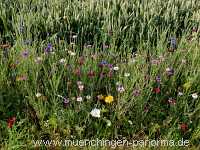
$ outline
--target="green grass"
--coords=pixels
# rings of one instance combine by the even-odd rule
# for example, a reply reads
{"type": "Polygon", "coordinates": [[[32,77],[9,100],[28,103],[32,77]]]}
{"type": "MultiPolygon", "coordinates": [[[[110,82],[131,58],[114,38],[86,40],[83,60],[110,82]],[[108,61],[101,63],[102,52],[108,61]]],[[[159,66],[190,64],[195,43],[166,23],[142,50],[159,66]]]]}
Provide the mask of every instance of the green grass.
{"type": "MultiPolygon", "coordinates": [[[[110,140],[126,138],[128,140],[140,140],[157,139],[178,141],[182,139],[189,140],[189,149],[198,149],[200,137],[200,105],[199,101],[200,87],[200,45],[199,38],[200,2],[196,0],[191,1],[187,0],[134,0],[130,1],[122,0],[80,0],[18,0],[14,1],[6,0],[0,3],[0,108],[0,149],[35,149],[33,140],[94,139],[105,139],[110,140]],[[169,40],[173,36],[176,40],[177,48],[171,53],[169,40]],[[100,117],[93,117],[90,113],[95,108],[100,109],[100,117]],[[113,96],[113,102],[107,104],[104,98],[109,95],[113,96]],[[12,117],[17,117],[10,129],[8,123],[12,117]],[[78,96],[82,98],[81,102],[77,101],[78,96]],[[99,100],[100,95],[104,96],[103,100],[99,100]],[[121,84],[122,93],[118,92],[121,84]],[[67,105],[65,100],[70,100],[67,105]]],[[[159,149],[182,149],[182,147],[161,147],[159,149]]],[[[53,149],[62,149],[54,144],[46,148],[53,149]]],[[[140,149],[155,149],[148,147],[136,147],[140,149]]],[[[43,144],[38,148],[45,149],[45,145],[43,144]]],[[[95,147],[85,147],[85,149],[95,149],[95,147]]],[[[78,149],[78,147],[71,147],[71,149],[78,149]]]]}

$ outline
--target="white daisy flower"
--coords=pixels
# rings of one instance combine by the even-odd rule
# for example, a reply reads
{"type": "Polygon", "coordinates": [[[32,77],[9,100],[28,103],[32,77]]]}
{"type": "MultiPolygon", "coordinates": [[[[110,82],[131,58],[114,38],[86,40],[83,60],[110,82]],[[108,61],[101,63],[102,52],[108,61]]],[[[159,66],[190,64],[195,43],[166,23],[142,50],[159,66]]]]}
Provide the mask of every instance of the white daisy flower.
{"type": "Polygon", "coordinates": [[[90,113],[93,117],[100,118],[100,109],[94,108],[90,113]]]}

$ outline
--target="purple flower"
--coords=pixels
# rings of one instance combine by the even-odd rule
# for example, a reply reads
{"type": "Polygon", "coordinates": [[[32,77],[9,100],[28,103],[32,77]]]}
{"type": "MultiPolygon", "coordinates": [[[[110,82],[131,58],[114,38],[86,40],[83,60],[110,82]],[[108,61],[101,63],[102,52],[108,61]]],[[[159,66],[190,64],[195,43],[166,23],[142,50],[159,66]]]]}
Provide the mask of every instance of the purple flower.
{"type": "Polygon", "coordinates": [[[64,98],[63,105],[65,109],[67,107],[69,103],[70,102],[68,98],[64,98]]]}
{"type": "Polygon", "coordinates": [[[137,89],[133,91],[133,95],[136,97],[140,96],[140,90],[137,89]]]}
{"type": "Polygon", "coordinates": [[[45,53],[50,53],[52,49],[52,44],[50,42],[45,49],[45,53]]]}
{"type": "Polygon", "coordinates": [[[111,64],[106,65],[112,70],[113,69],[113,65],[111,64]]]}
{"type": "Polygon", "coordinates": [[[28,50],[26,50],[22,52],[22,57],[26,58],[30,55],[29,54],[28,50]]]}
{"type": "Polygon", "coordinates": [[[155,79],[157,83],[160,83],[161,81],[161,77],[160,76],[156,76],[156,79],[155,79]]]}
{"type": "Polygon", "coordinates": [[[105,72],[101,72],[100,74],[100,78],[104,78],[106,75],[106,73],[105,72]]]}

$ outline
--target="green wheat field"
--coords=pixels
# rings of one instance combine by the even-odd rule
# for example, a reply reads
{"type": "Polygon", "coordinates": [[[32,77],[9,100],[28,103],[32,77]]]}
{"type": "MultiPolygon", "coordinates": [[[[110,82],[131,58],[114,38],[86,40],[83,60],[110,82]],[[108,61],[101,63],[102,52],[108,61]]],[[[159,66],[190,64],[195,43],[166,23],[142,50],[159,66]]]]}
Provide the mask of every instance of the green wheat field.
{"type": "Polygon", "coordinates": [[[136,149],[141,150],[158,149],[165,150],[200,149],[200,0],[194,0],[0,0],[0,149],[4,150],[45,149],[51,150],[70,149],[95,149],[136,149]],[[107,140],[107,145],[90,145],[89,140],[98,140],[96,139],[107,140]],[[88,143],[73,143],[66,145],[66,141],[78,141],[88,139],[88,143]],[[162,140],[171,141],[171,145],[154,144],[162,140]],[[181,145],[176,145],[180,140],[186,142],[181,145]],[[114,141],[127,141],[117,145],[114,141]],[[142,143],[151,140],[155,142],[142,143]]]}

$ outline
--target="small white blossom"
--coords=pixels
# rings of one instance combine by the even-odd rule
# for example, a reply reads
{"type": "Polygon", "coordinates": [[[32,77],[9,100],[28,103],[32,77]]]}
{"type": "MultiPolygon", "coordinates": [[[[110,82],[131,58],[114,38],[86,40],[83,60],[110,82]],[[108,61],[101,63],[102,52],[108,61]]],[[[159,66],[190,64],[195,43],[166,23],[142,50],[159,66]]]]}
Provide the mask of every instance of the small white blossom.
{"type": "Polygon", "coordinates": [[[116,81],[116,85],[119,86],[120,84],[119,80],[117,83],[116,81]]]}
{"type": "Polygon", "coordinates": [[[100,109],[95,108],[89,113],[94,117],[99,118],[100,116],[100,109]]]}
{"type": "Polygon", "coordinates": [[[172,70],[168,67],[167,69],[166,67],[166,72],[168,72],[172,70]]]}
{"type": "Polygon", "coordinates": [[[82,91],[83,91],[84,87],[84,85],[80,84],[82,85],[78,85],[79,90],[82,91]]]}
{"type": "Polygon", "coordinates": [[[125,77],[129,77],[130,75],[130,73],[125,73],[124,75],[125,77]]]}
{"type": "Polygon", "coordinates": [[[83,98],[79,96],[79,98],[78,96],[76,100],[79,102],[82,102],[83,100],[83,98]]]}
{"type": "Polygon", "coordinates": [[[134,123],[130,120],[128,120],[128,123],[131,125],[134,123]]]}
{"type": "Polygon", "coordinates": [[[198,94],[197,93],[193,93],[192,96],[193,99],[197,99],[198,98],[198,94]]]}
{"type": "Polygon", "coordinates": [[[88,94],[86,97],[87,100],[90,100],[91,98],[90,94],[89,96],[88,94]]]}
{"type": "Polygon", "coordinates": [[[42,96],[42,94],[40,93],[36,93],[36,97],[38,98],[42,96]]]}
{"type": "Polygon", "coordinates": [[[106,120],[107,126],[110,127],[112,123],[111,122],[110,120],[106,120]]]}
{"type": "Polygon", "coordinates": [[[116,66],[112,68],[114,69],[112,70],[118,71],[119,69],[120,68],[116,66]]]}
{"type": "Polygon", "coordinates": [[[73,35],[72,38],[75,39],[79,36],[76,35],[73,35]]]}
{"type": "Polygon", "coordinates": [[[82,81],[77,81],[77,85],[82,85],[83,84],[82,81]]]}
{"type": "Polygon", "coordinates": [[[64,64],[66,61],[66,59],[63,58],[58,61],[62,64],[64,64]]]}
{"type": "Polygon", "coordinates": [[[182,92],[178,92],[178,96],[183,96],[183,93],[182,92]]]}
{"type": "Polygon", "coordinates": [[[42,57],[36,57],[35,62],[36,63],[41,63],[42,61],[42,57]]]}
{"type": "Polygon", "coordinates": [[[75,52],[69,51],[68,52],[70,56],[75,56],[77,54],[75,52]]]}
{"type": "Polygon", "coordinates": [[[44,125],[45,127],[49,127],[49,120],[45,121],[44,120],[44,125]]]}

